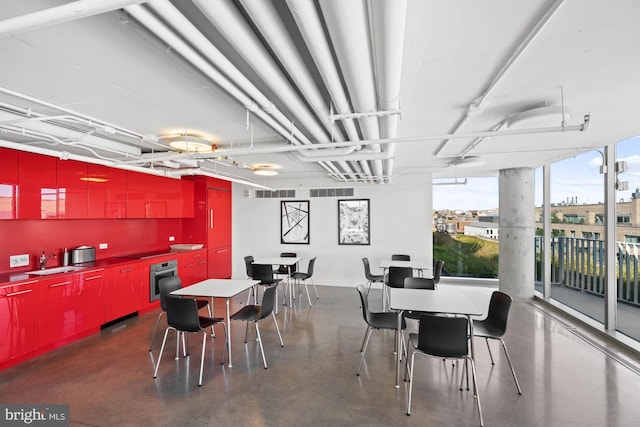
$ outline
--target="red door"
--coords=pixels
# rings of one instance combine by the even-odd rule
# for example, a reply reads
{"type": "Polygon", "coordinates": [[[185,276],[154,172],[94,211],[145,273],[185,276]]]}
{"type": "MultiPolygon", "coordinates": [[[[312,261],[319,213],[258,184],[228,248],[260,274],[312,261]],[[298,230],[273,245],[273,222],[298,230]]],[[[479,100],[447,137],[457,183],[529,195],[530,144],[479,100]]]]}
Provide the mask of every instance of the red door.
{"type": "Polygon", "coordinates": [[[230,278],[232,269],[231,262],[231,244],[232,238],[231,225],[231,192],[227,190],[209,188],[207,192],[207,237],[208,259],[208,276],[211,278],[230,278]]]}
{"type": "Polygon", "coordinates": [[[36,350],[38,346],[38,280],[32,280],[8,286],[0,287],[0,329],[2,333],[2,343],[0,347],[0,363],[36,350]]]}

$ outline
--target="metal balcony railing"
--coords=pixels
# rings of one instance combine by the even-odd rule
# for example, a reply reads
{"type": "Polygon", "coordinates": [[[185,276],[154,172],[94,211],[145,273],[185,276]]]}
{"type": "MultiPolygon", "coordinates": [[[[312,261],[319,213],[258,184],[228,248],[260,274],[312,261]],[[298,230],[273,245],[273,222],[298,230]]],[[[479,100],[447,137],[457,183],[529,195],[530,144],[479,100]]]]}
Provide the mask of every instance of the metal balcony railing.
{"type": "MultiPolygon", "coordinates": [[[[605,249],[603,240],[568,237],[552,237],[551,246],[551,285],[559,285],[597,295],[604,296],[605,288],[605,249]]],[[[638,254],[639,244],[617,242],[616,274],[618,301],[640,306],[639,287],[639,263],[638,254]]],[[[542,257],[543,237],[535,236],[536,264],[536,282],[543,282],[543,268],[542,257]]]]}

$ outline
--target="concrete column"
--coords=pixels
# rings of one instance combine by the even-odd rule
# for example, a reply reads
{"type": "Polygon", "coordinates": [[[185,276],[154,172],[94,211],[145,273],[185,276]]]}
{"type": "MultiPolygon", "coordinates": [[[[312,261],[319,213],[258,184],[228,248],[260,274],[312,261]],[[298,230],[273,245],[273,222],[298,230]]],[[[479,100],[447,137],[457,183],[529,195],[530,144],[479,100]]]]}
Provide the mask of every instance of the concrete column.
{"type": "Polygon", "coordinates": [[[534,263],[535,252],[534,247],[535,224],[534,219],[534,170],[530,168],[502,169],[499,175],[499,272],[499,289],[517,299],[525,299],[532,298],[534,294],[534,282],[535,278],[534,263]]]}

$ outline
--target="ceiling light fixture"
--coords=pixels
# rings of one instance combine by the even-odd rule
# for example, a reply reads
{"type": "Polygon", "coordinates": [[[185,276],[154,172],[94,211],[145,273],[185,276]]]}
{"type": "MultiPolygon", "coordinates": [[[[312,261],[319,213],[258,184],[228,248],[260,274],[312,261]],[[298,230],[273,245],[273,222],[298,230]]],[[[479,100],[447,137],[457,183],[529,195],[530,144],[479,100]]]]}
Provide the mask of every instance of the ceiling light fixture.
{"type": "Polygon", "coordinates": [[[171,147],[179,151],[188,152],[195,152],[199,153],[206,152],[213,152],[216,146],[207,140],[202,138],[189,135],[182,135],[168,138],[169,144],[171,147]]]}
{"type": "Polygon", "coordinates": [[[280,168],[280,165],[270,164],[254,164],[246,166],[252,170],[254,174],[262,176],[273,176],[278,175],[278,171],[276,170],[280,168]]]}

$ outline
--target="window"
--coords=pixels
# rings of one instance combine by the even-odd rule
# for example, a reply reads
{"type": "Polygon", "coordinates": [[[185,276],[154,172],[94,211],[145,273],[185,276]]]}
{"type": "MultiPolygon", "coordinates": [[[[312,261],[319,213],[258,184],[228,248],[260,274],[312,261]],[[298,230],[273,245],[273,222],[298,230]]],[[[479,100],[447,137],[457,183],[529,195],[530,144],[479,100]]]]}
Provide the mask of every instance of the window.
{"type": "Polygon", "coordinates": [[[617,224],[627,225],[630,224],[630,215],[628,214],[617,214],[616,216],[616,220],[617,224]]]}

